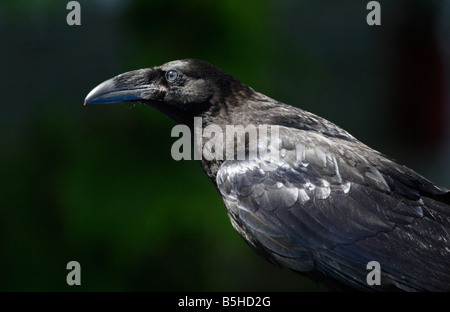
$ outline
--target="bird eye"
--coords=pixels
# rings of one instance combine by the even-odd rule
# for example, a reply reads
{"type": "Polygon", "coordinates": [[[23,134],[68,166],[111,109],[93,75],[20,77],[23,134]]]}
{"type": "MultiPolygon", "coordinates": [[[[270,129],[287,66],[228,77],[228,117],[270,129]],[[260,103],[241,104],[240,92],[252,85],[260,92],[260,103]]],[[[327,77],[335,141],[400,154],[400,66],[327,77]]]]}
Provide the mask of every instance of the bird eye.
{"type": "Polygon", "coordinates": [[[171,82],[175,82],[178,78],[179,76],[177,71],[175,70],[168,70],[170,71],[166,72],[166,77],[167,81],[171,82]]]}

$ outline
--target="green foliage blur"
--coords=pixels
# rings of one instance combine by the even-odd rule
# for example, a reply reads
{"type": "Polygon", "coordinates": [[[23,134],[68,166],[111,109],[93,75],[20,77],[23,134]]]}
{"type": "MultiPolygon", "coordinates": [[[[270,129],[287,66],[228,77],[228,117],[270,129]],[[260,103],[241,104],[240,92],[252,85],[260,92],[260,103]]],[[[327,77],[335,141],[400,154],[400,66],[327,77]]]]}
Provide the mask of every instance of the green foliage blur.
{"type": "MultiPolygon", "coordinates": [[[[396,158],[438,182],[449,186],[448,170],[439,159],[449,156],[448,149],[430,148],[431,163],[421,158],[423,146],[402,144],[404,137],[392,135],[392,107],[397,95],[392,87],[397,68],[390,66],[397,58],[391,51],[395,28],[389,23],[406,14],[404,7],[380,0],[383,10],[383,25],[378,28],[366,24],[366,1],[351,0],[339,5],[334,1],[217,1],[197,0],[81,1],[81,26],[67,26],[67,1],[3,0],[0,4],[0,88],[1,102],[0,127],[0,291],[316,291],[320,289],[315,283],[299,275],[274,267],[251,251],[231,226],[220,196],[195,161],[174,161],[169,152],[175,139],[170,136],[174,122],[154,109],[142,106],[113,105],[83,106],[84,97],[97,84],[122,72],[161,64],[175,59],[198,58],[217,65],[256,89],[274,98],[316,113],[342,126],[366,143],[396,158]],[[81,264],[81,286],[68,286],[66,264],[73,259],[81,264]]],[[[443,136],[434,146],[448,146],[448,136],[443,136]]],[[[414,6],[428,6],[419,0],[414,6]]],[[[441,12],[431,5],[431,12],[441,12]]]]}

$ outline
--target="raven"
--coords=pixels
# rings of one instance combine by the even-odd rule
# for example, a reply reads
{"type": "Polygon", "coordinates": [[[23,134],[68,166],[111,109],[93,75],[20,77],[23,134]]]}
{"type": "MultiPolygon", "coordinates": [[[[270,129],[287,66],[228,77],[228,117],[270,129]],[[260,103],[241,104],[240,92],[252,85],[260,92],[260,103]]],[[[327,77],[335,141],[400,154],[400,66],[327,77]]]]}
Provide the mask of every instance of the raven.
{"type": "MultiPolygon", "coordinates": [[[[146,104],[159,110],[194,132],[194,117],[201,117],[201,126],[217,125],[223,129],[229,125],[266,125],[278,127],[278,138],[279,157],[274,158],[272,153],[261,153],[254,157],[200,159],[204,171],[214,184],[223,199],[232,225],[250,246],[269,261],[279,266],[299,273],[312,271],[331,278],[355,289],[371,291],[401,290],[408,291],[450,291],[450,190],[436,185],[414,171],[374,150],[331,122],[304,110],[276,101],[244,84],[230,74],[206,62],[193,59],[171,61],[160,66],[127,72],[101,83],[86,96],[85,104],[122,102],[146,104]]],[[[246,141],[245,151],[249,153],[250,145],[246,141]]]]}

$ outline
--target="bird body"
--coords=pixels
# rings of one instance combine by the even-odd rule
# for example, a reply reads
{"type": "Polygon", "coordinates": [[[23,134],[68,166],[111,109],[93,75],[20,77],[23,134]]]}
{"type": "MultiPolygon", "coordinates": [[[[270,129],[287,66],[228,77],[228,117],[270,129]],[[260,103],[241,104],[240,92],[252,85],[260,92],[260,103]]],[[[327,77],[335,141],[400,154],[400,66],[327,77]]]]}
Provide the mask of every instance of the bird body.
{"type": "MultiPolygon", "coordinates": [[[[357,289],[366,290],[391,290],[395,288],[408,291],[450,291],[450,190],[437,186],[417,173],[365,145],[347,132],[329,121],[301,109],[274,100],[254,90],[227,73],[205,62],[191,59],[170,62],[161,66],[125,73],[102,83],[87,96],[85,103],[137,102],[151,105],[194,131],[193,117],[202,117],[202,127],[214,124],[223,129],[228,125],[265,125],[277,127],[278,137],[277,143],[278,157],[273,157],[273,153],[256,153],[257,157],[242,159],[233,158],[201,159],[201,166],[216,187],[223,199],[232,225],[250,246],[274,264],[296,272],[316,271],[357,289]],[[368,263],[374,261],[380,264],[381,285],[372,285],[367,281],[368,263]]],[[[247,154],[250,145],[245,144],[247,154]]]]}

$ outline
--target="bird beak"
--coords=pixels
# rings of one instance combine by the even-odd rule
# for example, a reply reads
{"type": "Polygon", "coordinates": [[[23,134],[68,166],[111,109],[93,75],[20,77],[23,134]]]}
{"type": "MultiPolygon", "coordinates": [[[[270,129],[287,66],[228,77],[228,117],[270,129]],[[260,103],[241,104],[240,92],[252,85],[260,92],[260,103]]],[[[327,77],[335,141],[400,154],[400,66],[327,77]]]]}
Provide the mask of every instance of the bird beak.
{"type": "Polygon", "coordinates": [[[109,79],[100,84],[91,91],[89,93],[85,99],[84,105],[91,104],[106,104],[115,103],[138,102],[144,102],[160,101],[163,99],[166,89],[151,82],[152,73],[152,69],[149,68],[128,72],[109,79]]]}

